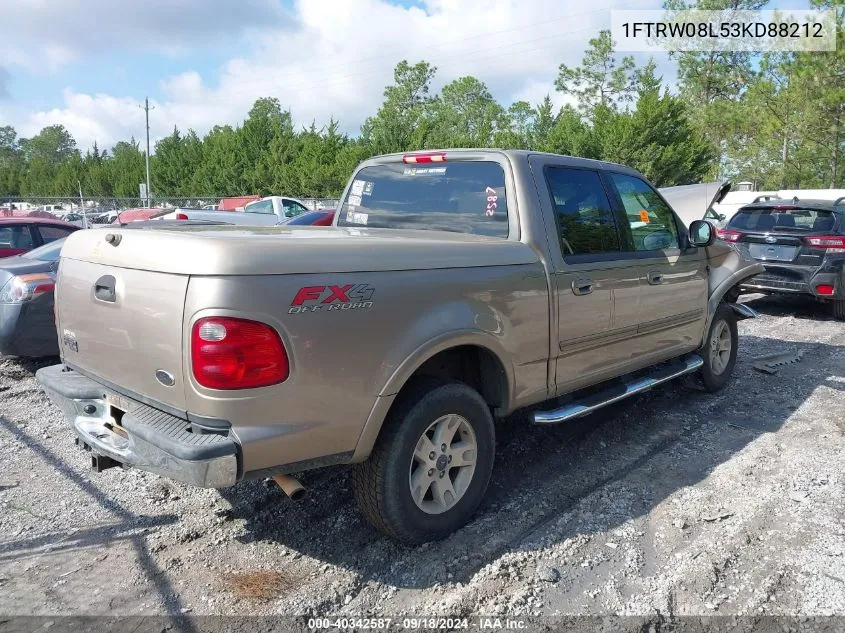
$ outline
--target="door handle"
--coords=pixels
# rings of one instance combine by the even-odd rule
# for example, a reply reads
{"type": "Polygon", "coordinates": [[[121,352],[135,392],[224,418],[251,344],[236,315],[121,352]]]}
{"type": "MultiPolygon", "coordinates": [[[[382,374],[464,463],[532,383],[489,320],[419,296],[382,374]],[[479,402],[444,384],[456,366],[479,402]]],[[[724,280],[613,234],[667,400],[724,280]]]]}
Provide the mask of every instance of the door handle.
{"type": "Polygon", "coordinates": [[[590,294],[593,289],[593,284],[592,280],[586,277],[582,277],[572,280],[572,292],[576,295],[580,296],[590,294]]]}
{"type": "Polygon", "coordinates": [[[662,284],[664,279],[662,273],[658,272],[649,272],[647,276],[648,283],[652,285],[658,285],[662,284]]]}
{"type": "Polygon", "coordinates": [[[94,291],[95,298],[101,301],[116,303],[116,281],[114,277],[110,275],[106,275],[101,277],[95,282],[94,291]]]}

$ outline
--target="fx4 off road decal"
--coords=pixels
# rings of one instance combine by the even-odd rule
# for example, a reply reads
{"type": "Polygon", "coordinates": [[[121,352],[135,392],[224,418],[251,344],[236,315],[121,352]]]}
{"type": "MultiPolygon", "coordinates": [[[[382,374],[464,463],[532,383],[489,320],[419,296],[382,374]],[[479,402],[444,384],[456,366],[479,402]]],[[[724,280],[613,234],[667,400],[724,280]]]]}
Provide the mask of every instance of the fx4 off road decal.
{"type": "Polygon", "coordinates": [[[288,314],[364,309],[370,309],[373,305],[372,297],[374,293],[374,288],[364,283],[358,284],[308,286],[300,288],[294,297],[288,310],[288,314]]]}

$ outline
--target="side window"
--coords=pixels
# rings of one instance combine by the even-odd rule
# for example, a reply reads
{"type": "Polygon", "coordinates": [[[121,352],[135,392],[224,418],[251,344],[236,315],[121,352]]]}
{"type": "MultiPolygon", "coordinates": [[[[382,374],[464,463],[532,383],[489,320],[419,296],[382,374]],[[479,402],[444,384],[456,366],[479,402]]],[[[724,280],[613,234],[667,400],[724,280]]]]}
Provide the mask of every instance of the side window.
{"type": "Polygon", "coordinates": [[[252,213],[267,214],[273,214],[274,212],[273,204],[272,200],[263,200],[261,201],[257,201],[250,204],[243,210],[246,212],[252,213]]]}
{"type": "Polygon", "coordinates": [[[653,251],[679,248],[679,237],[674,215],[671,209],[659,196],[654,189],[641,179],[632,176],[610,172],[610,176],[620,195],[630,228],[635,251],[653,251]]]}
{"type": "Polygon", "coordinates": [[[291,218],[295,217],[308,210],[302,205],[294,201],[290,200],[283,200],[282,206],[286,217],[291,218]]]}
{"type": "Polygon", "coordinates": [[[15,249],[32,249],[34,245],[31,232],[30,227],[22,225],[3,227],[0,231],[0,248],[15,249]]]}
{"type": "Polygon", "coordinates": [[[62,227],[48,226],[39,226],[38,230],[41,236],[43,243],[46,244],[58,239],[66,238],[70,234],[71,230],[62,227]]]}
{"type": "Polygon", "coordinates": [[[546,177],[552,200],[561,247],[564,257],[574,255],[614,252],[621,250],[615,217],[597,172],[589,170],[555,167],[548,167],[546,171],[546,177]]]}

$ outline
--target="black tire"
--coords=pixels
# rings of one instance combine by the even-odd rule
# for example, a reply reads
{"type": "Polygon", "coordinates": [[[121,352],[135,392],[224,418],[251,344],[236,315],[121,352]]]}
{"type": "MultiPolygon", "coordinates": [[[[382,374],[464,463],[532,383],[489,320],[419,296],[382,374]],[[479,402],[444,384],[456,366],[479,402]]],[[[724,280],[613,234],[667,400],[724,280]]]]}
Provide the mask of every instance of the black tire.
{"type": "Polygon", "coordinates": [[[845,299],[834,299],[832,302],[833,317],[837,320],[845,321],[845,299]]]}
{"type": "Polygon", "coordinates": [[[702,350],[704,364],[700,372],[702,380],[707,391],[716,392],[722,389],[727,383],[733,371],[736,361],[738,346],[738,333],[736,316],[731,308],[724,304],[720,304],[714,316],[707,334],[705,345],[702,350]],[[714,333],[721,327],[723,323],[730,333],[731,348],[728,361],[723,368],[718,367],[712,353],[714,342],[714,333]]]}
{"type": "Polygon", "coordinates": [[[362,513],[372,525],[389,536],[408,544],[417,544],[443,538],[466,524],[481,503],[489,482],[495,455],[495,433],[493,420],[489,407],[477,392],[465,384],[424,378],[416,380],[405,388],[389,413],[379,438],[368,460],[355,466],[353,472],[353,493],[362,513]],[[412,497],[409,477],[415,449],[424,432],[438,419],[447,414],[459,414],[472,427],[477,447],[475,468],[464,493],[451,508],[439,514],[428,514],[419,507],[412,497]]]}

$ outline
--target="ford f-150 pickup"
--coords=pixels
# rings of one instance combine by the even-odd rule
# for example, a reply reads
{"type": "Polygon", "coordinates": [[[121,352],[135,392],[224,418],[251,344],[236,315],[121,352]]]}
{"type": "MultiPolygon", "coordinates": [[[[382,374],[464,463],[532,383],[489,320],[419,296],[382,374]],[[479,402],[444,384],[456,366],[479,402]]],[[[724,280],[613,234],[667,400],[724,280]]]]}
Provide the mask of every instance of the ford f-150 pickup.
{"type": "Polygon", "coordinates": [[[332,464],[354,464],[353,491],[366,517],[385,533],[410,544],[442,537],[469,521],[485,493],[493,466],[497,418],[530,406],[534,424],[563,423],[682,375],[697,373],[707,390],[722,389],[732,372],[738,349],[737,321],[754,313],[735,301],[740,283],[764,269],[715,236],[712,224],[697,220],[687,227],[639,172],[616,164],[526,151],[450,150],[373,158],[359,166],[348,184],[331,228],[204,226],[138,232],[124,228],[78,232],[67,238],[57,283],[57,322],[62,364],[38,370],[38,381],[65,414],[80,443],[91,451],[96,468],[125,464],[199,486],[225,488],[246,478],[273,477],[292,496],[300,490],[289,474],[332,464]]]}
{"type": "Polygon", "coordinates": [[[250,202],[241,210],[229,211],[189,209],[176,209],[160,218],[165,219],[215,221],[224,222],[228,224],[254,226],[270,226],[277,225],[308,211],[307,207],[301,202],[292,198],[277,196],[269,196],[264,198],[250,202]]]}

